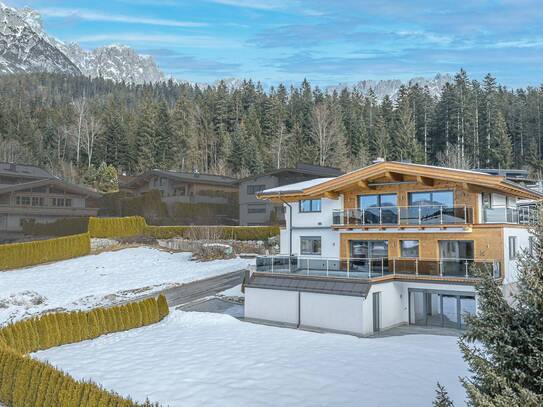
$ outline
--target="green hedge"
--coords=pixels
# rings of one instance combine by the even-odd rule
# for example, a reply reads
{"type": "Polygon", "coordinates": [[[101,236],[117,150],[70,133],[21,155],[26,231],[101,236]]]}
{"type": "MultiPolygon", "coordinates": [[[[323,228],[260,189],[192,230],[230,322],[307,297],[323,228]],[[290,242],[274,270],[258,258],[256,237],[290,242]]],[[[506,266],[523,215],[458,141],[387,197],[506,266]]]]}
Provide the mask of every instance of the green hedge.
{"type": "Polygon", "coordinates": [[[133,217],[113,218],[98,218],[92,217],[89,221],[89,232],[91,237],[104,238],[126,237],[143,235],[146,225],[145,218],[138,216],[133,217]]]}
{"type": "Polygon", "coordinates": [[[155,323],[163,319],[169,311],[165,297],[161,295],[158,299],[153,298],[138,302],[110,308],[100,308],[87,312],[54,313],[12,324],[0,329],[0,402],[10,407],[44,406],[49,407],[65,406],[70,407],[130,407],[138,404],[107,391],[92,383],[78,381],[48,364],[30,358],[25,354],[65,344],[72,343],[94,338],[107,333],[117,332],[155,323]]]}
{"type": "Polygon", "coordinates": [[[23,232],[28,235],[41,236],[65,236],[86,233],[88,232],[89,217],[73,217],[69,218],[62,218],[50,223],[38,223],[34,221],[28,221],[23,223],[23,232]]]}
{"type": "Polygon", "coordinates": [[[68,259],[89,254],[91,249],[89,233],[82,234],[46,240],[41,240],[29,242],[8,244],[0,245],[0,270],[10,269],[30,266],[43,263],[68,259]]]}
{"type": "Polygon", "coordinates": [[[166,239],[178,237],[185,238],[189,238],[193,235],[205,235],[206,231],[212,234],[218,234],[222,240],[239,240],[243,241],[252,240],[265,240],[271,237],[279,235],[280,231],[279,226],[251,226],[247,227],[241,226],[146,226],[145,233],[150,236],[160,239],[166,239]]]}

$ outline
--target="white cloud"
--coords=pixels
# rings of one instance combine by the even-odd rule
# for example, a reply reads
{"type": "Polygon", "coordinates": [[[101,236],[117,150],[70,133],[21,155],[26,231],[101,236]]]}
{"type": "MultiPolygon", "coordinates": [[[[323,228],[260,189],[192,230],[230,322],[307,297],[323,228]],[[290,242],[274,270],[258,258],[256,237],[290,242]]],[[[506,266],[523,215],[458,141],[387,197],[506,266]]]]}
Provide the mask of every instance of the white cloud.
{"type": "Polygon", "coordinates": [[[66,8],[43,8],[38,10],[42,15],[50,17],[73,18],[90,21],[100,21],[124,23],[176,27],[198,27],[208,25],[200,22],[181,21],[166,19],[142,17],[137,16],[121,15],[108,14],[89,10],[66,8]]]}
{"type": "Polygon", "coordinates": [[[188,47],[209,48],[238,48],[244,46],[240,42],[208,36],[195,36],[179,35],[157,34],[135,33],[105,33],[107,34],[84,35],[74,40],[81,43],[92,43],[113,42],[118,43],[122,42],[127,43],[169,44],[171,44],[188,47]]]}

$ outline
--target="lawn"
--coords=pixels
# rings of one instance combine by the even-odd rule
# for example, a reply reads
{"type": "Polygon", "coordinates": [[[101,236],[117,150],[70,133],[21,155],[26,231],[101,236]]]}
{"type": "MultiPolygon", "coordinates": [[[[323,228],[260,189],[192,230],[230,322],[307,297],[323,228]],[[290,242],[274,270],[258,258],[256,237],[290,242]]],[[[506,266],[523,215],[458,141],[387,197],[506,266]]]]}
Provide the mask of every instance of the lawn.
{"type": "Polygon", "coordinates": [[[249,260],[236,259],[207,262],[203,263],[191,261],[191,253],[171,253],[147,247],[139,247],[87,256],[23,269],[0,272],[0,324],[19,319],[49,310],[61,310],[88,309],[96,306],[113,304],[146,293],[155,292],[161,289],[238,270],[247,267],[249,260]]]}
{"type": "Polygon", "coordinates": [[[122,333],[105,336],[94,340],[52,349],[34,354],[37,358],[48,361],[78,378],[94,380],[108,388],[142,402],[147,397],[166,406],[372,406],[431,406],[437,381],[446,386],[457,406],[463,405],[464,393],[457,377],[468,374],[457,345],[457,338],[448,336],[416,335],[363,339],[346,335],[316,333],[259,325],[240,321],[227,315],[193,312],[172,311],[171,315],[159,324],[122,333]]]}

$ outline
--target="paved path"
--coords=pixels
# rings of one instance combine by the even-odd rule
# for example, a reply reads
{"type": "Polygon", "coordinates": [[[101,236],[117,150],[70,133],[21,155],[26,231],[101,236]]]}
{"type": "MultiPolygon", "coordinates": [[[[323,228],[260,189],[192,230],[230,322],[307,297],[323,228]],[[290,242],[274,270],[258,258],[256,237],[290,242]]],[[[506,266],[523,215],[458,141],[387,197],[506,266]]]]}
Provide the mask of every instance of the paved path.
{"type": "MultiPolygon", "coordinates": [[[[228,289],[236,286],[242,283],[244,275],[244,270],[237,271],[214,277],[185,284],[167,289],[160,292],[165,295],[170,307],[173,307],[184,304],[217,294],[228,289]]],[[[156,297],[157,293],[154,294],[156,297]]]]}

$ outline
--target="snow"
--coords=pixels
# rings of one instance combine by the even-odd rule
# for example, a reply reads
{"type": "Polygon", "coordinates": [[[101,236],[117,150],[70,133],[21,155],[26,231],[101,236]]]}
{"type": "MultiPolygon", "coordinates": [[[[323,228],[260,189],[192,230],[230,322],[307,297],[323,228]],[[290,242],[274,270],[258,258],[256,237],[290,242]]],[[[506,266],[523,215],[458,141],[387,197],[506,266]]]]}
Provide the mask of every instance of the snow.
{"type": "Polygon", "coordinates": [[[221,292],[218,294],[219,296],[230,297],[244,297],[244,293],[241,290],[242,287],[241,284],[221,292]]]}
{"type": "Polygon", "coordinates": [[[300,192],[307,188],[309,188],[334,179],[336,178],[317,178],[313,179],[296,183],[281,186],[265,190],[260,193],[263,195],[280,193],[295,192],[300,192]]]}
{"type": "Polygon", "coordinates": [[[171,286],[216,276],[248,267],[254,260],[240,259],[220,260],[208,262],[191,261],[191,253],[171,253],[147,247],[139,247],[119,251],[107,252],[54,263],[0,273],[0,324],[57,308],[69,310],[78,309],[87,309],[97,306],[115,303],[133,298],[139,295],[152,293],[171,286]]]}
{"type": "Polygon", "coordinates": [[[171,315],[159,324],[36,353],[35,358],[48,361],[80,379],[93,379],[107,388],[143,402],[147,396],[153,401],[170,406],[331,406],[429,406],[434,398],[437,381],[445,386],[457,406],[463,404],[464,393],[457,377],[469,374],[457,346],[457,338],[448,336],[414,335],[363,339],[346,335],[317,333],[253,324],[225,315],[208,313],[173,311],[171,315]]]}

